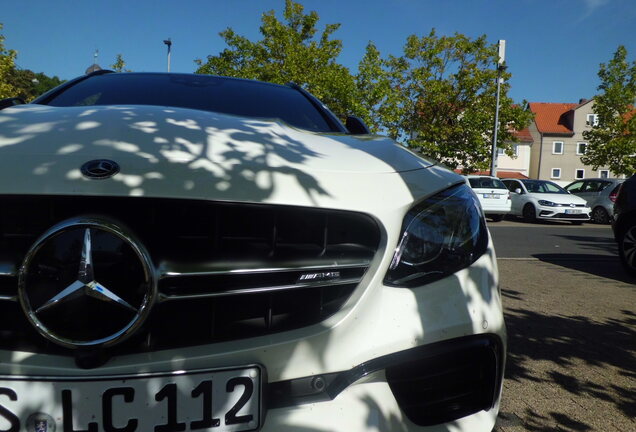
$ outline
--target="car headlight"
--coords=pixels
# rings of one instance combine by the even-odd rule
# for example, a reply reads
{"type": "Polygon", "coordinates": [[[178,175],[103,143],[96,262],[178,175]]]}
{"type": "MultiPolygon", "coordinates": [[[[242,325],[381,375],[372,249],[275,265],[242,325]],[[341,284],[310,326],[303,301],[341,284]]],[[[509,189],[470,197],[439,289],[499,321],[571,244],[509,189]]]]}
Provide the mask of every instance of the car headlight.
{"type": "Polygon", "coordinates": [[[557,204],[553,202],[545,200],[540,200],[538,201],[539,205],[553,207],[557,206],[557,204]]]}
{"type": "Polygon", "coordinates": [[[459,185],[450,188],[436,195],[426,199],[409,211],[404,219],[401,238],[384,281],[386,285],[404,287],[416,287],[442,278],[470,265],[486,251],[488,240],[487,230],[482,212],[478,200],[470,188],[465,185],[459,185]]]}

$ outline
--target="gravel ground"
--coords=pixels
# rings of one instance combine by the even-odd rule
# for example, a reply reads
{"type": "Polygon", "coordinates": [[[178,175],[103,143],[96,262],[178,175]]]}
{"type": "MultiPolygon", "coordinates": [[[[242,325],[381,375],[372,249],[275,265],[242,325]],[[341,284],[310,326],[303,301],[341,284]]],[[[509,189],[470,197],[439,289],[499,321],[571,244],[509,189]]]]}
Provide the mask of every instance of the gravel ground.
{"type": "Polygon", "coordinates": [[[550,262],[534,259],[499,259],[501,286],[508,330],[509,347],[502,405],[496,432],[546,431],[636,431],[636,281],[625,276],[616,258],[600,257],[596,260],[554,260],[550,262]]]}

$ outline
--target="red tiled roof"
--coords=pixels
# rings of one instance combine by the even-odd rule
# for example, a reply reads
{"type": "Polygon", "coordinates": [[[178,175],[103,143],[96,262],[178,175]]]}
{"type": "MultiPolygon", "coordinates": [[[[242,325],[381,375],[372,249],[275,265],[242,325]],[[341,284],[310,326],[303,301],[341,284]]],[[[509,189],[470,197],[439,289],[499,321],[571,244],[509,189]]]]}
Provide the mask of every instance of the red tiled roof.
{"type": "Polygon", "coordinates": [[[569,111],[579,106],[577,103],[544,103],[532,102],[528,104],[530,109],[535,115],[535,122],[540,133],[554,133],[563,134],[574,133],[565,123],[565,114],[569,111]]]}
{"type": "MultiPolygon", "coordinates": [[[[513,171],[503,171],[497,170],[496,177],[503,178],[525,179],[529,178],[521,173],[513,171]]],[[[470,175],[486,175],[486,176],[490,175],[490,171],[479,171],[470,173],[470,175]]],[[[459,174],[462,173],[461,169],[455,169],[454,171],[459,174]]]]}
{"type": "Polygon", "coordinates": [[[532,143],[533,139],[531,134],[528,128],[525,128],[519,131],[513,131],[513,133],[520,142],[528,143],[532,143]]]}
{"type": "Polygon", "coordinates": [[[497,177],[502,178],[524,179],[530,178],[529,177],[519,172],[511,171],[499,171],[498,169],[497,173],[497,177]]]}

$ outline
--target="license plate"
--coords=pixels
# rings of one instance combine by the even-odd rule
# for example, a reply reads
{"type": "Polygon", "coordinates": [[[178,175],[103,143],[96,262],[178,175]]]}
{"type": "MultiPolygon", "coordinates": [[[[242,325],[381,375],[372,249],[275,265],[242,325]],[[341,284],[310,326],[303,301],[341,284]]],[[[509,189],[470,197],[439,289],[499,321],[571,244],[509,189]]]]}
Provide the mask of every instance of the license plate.
{"type": "Polygon", "coordinates": [[[240,432],[260,429],[261,407],[261,370],[257,365],[242,368],[220,369],[204,371],[97,378],[21,378],[1,377],[0,382],[0,431],[55,432],[109,432],[160,432],[195,431],[240,432]]]}
{"type": "Polygon", "coordinates": [[[566,209],[565,212],[565,214],[579,214],[583,211],[579,209],[566,209]]]}
{"type": "Polygon", "coordinates": [[[486,199],[490,199],[495,198],[495,199],[499,198],[500,195],[498,194],[483,194],[483,197],[486,199]]]}

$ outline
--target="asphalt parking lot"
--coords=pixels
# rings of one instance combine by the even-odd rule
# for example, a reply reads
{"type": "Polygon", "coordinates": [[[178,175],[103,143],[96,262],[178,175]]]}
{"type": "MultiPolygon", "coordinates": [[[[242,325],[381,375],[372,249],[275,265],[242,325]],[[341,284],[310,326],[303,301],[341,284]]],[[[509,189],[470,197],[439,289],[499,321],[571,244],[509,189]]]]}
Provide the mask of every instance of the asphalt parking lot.
{"type": "Polygon", "coordinates": [[[501,286],[508,330],[509,349],[500,418],[495,432],[537,431],[636,431],[636,281],[625,274],[618,261],[610,227],[589,224],[577,226],[560,223],[548,224],[526,224],[515,221],[489,225],[497,249],[501,286]]]}

